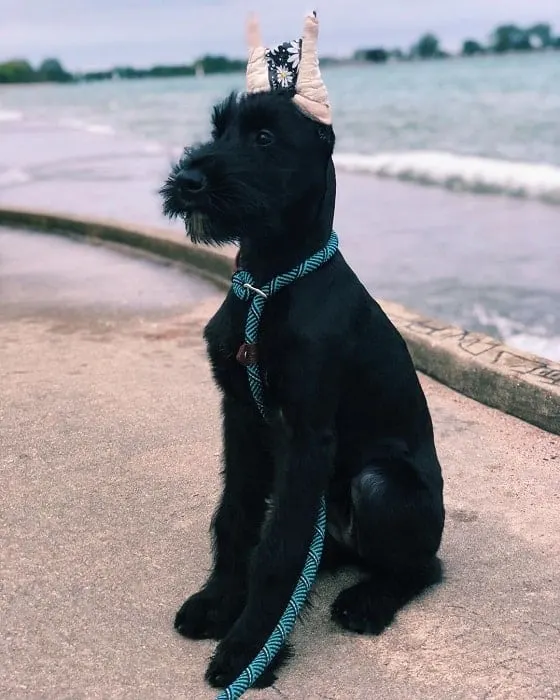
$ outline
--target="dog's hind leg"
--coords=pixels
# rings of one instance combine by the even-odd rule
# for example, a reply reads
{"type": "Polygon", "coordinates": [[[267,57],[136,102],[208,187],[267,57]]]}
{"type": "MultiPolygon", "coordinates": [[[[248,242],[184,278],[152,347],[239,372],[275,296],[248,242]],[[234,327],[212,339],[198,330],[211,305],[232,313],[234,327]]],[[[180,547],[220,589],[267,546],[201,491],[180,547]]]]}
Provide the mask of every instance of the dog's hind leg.
{"type": "Polygon", "coordinates": [[[444,518],[444,513],[440,495],[435,488],[429,488],[407,458],[392,457],[371,463],[351,481],[351,496],[353,509],[355,546],[370,577],[354,586],[341,592],[330,608],[333,620],[346,629],[360,633],[379,634],[391,623],[397,611],[427,588],[442,580],[442,566],[436,555],[441,540],[444,518]]]}
{"type": "Polygon", "coordinates": [[[213,519],[214,563],[210,577],[202,590],[187,599],[178,612],[175,619],[175,629],[184,636],[197,639],[208,638],[221,639],[226,635],[241,613],[245,605],[247,590],[247,571],[253,549],[258,543],[266,508],[266,500],[271,488],[273,473],[272,458],[265,448],[265,436],[262,421],[253,405],[248,405],[226,398],[223,402],[224,471],[225,483],[221,501],[213,519]]]}

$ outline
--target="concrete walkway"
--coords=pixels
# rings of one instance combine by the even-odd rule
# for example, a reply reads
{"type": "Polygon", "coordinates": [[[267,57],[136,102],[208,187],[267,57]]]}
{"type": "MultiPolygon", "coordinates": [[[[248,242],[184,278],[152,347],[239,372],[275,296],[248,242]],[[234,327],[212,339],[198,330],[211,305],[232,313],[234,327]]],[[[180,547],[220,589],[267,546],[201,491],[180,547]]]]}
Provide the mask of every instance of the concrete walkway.
{"type": "MultiPolygon", "coordinates": [[[[211,380],[201,338],[202,325],[220,302],[221,294],[208,288],[194,290],[179,312],[171,301],[148,308],[120,304],[119,287],[105,278],[103,306],[71,308],[62,300],[54,308],[3,293],[0,311],[0,356],[1,572],[0,698],[18,698],[201,699],[215,697],[202,678],[213,643],[191,643],[175,634],[171,625],[176,607],[203,582],[209,563],[208,525],[219,493],[220,449],[218,399],[211,380]]],[[[448,582],[402,612],[393,627],[377,639],[345,634],[329,622],[327,607],[338,591],[356,577],[353,571],[322,579],[317,587],[314,611],[295,633],[296,656],[283,671],[275,689],[248,693],[247,698],[406,700],[485,698],[523,700],[560,697],[560,595],[560,438],[474,402],[423,377],[436,426],[438,445],[445,474],[448,518],[442,551],[448,582]]]]}

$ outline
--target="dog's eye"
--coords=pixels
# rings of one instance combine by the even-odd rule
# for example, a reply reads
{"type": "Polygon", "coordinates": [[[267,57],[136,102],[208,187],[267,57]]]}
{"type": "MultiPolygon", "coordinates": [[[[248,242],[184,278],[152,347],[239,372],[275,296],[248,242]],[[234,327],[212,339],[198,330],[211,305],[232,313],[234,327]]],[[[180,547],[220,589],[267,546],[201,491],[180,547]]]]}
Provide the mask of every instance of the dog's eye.
{"type": "Polygon", "coordinates": [[[266,146],[271,144],[274,140],[274,135],[269,130],[263,129],[256,133],[256,143],[260,146],[266,146]]]}

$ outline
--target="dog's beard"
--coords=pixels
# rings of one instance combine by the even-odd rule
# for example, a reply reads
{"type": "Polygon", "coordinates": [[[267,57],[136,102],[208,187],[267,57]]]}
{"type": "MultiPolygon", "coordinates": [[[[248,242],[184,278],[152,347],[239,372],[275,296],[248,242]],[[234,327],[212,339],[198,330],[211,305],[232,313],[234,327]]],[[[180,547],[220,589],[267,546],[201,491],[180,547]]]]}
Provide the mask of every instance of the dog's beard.
{"type": "Polygon", "coordinates": [[[211,223],[208,215],[202,211],[190,207],[186,207],[180,194],[176,176],[180,168],[179,165],[175,165],[168,179],[160,191],[160,194],[163,198],[163,214],[171,219],[181,218],[184,221],[186,233],[194,243],[212,243],[212,228],[211,223]]]}
{"type": "Polygon", "coordinates": [[[209,243],[213,242],[213,238],[211,234],[212,228],[209,218],[205,213],[199,211],[195,211],[184,215],[183,217],[187,234],[189,236],[193,243],[209,243]]]}
{"type": "Polygon", "coordinates": [[[178,163],[173,168],[166,182],[160,191],[163,201],[163,214],[172,219],[179,218],[184,221],[186,232],[193,243],[220,246],[238,241],[246,228],[251,228],[257,220],[263,234],[274,213],[268,210],[267,203],[258,189],[247,185],[242,178],[234,171],[226,178],[220,178],[217,182],[213,182],[207,193],[197,201],[187,202],[182,195],[177,176],[181,169],[182,164],[178,163]]]}
{"type": "Polygon", "coordinates": [[[180,214],[185,224],[185,229],[188,236],[193,243],[217,246],[223,246],[237,241],[239,237],[237,234],[237,227],[227,226],[211,214],[198,210],[193,210],[188,212],[180,214]]]}

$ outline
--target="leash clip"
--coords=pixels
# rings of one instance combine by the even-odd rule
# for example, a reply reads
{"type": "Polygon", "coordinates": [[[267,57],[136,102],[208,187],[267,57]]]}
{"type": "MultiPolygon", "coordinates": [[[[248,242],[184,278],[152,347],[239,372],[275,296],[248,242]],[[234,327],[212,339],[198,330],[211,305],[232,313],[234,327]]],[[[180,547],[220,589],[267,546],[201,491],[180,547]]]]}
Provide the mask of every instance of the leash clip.
{"type": "Polygon", "coordinates": [[[248,283],[244,283],[243,286],[244,288],[249,290],[265,299],[269,298],[268,297],[266,293],[259,289],[248,283]]]}

